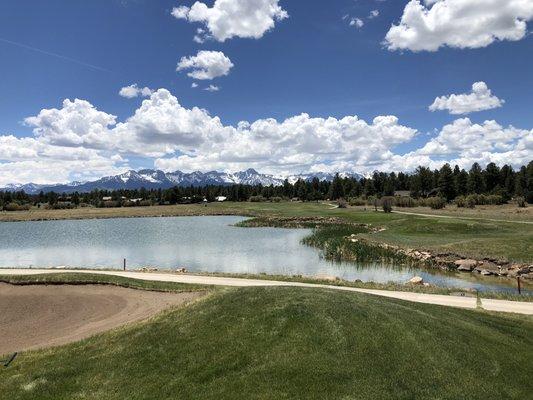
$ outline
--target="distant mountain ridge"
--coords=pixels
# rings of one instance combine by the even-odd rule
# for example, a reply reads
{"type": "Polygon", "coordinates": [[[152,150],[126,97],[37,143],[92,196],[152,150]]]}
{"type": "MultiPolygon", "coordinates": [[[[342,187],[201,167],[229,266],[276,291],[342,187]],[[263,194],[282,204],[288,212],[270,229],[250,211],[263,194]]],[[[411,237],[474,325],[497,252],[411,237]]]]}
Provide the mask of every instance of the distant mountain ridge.
{"type": "MultiPolygon", "coordinates": [[[[10,184],[0,190],[5,191],[18,191],[23,190],[29,194],[36,194],[41,191],[46,192],[68,193],[77,192],[89,192],[96,189],[101,190],[142,189],[167,189],[175,186],[186,187],[192,186],[199,187],[210,185],[230,186],[236,184],[273,186],[281,186],[286,178],[290,183],[294,183],[299,179],[310,181],[316,177],[322,181],[330,181],[334,179],[335,173],[313,173],[294,175],[286,177],[278,177],[266,174],[262,174],[251,168],[244,171],[229,173],[213,171],[203,173],[199,171],[185,173],[180,171],[166,172],[160,170],[144,169],[137,171],[131,170],[119,175],[109,176],[93,181],[83,182],[73,182],[65,184],[49,185],[42,185],[31,183],[19,185],[10,184]]],[[[340,173],[340,176],[361,179],[362,175],[354,173],[340,173]]]]}

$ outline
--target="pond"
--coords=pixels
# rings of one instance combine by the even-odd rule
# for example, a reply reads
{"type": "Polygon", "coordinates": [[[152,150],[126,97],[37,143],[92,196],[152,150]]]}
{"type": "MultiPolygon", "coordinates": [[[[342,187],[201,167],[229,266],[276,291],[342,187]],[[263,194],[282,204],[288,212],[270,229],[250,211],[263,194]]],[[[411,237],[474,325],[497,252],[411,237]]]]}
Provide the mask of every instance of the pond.
{"type": "Polygon", "coordinates": [[[183,267],[192,272],[209,272],[298,275],[322,275],[335,276],[348,280],[404,283],[417,274],[431,284],[445,287],[472,288],[485,291],[516,291],[512,281],[495,277],[484,278],[471,275],[380,264],[339,263],[325,260],[319,250],[301,244],[301,240],[312,231],[304,229],[259,228],[240,228],[232,225],[245,218],[234,216],[206,216],[199,217],[131,218],[18,222],[0,223],[0,267],[54,267],[61,266],[83,268],[122,268],[123,258],[127,259],[128,268],[133,269],[147,266],[169,269],[183,267]]]}

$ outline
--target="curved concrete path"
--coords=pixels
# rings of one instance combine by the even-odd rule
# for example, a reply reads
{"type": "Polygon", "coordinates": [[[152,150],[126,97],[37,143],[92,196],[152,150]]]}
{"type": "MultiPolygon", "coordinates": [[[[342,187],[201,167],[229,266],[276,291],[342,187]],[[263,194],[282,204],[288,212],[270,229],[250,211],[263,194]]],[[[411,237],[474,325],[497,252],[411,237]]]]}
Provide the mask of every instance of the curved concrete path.
{"type": "Polygon", "coordinates": [[[533,225],[533,221],[508,220],[502,219],[498,219],[478,217],[461,216],[447,215],[429,214],[425,213],[419,213],[404,211],[393,210],[392,213],[398,214],[418,216],[425,217],[433,218],[456,219],[470,220],[496,222],[508,223],[515,224],[524,224],[533,225]]]}
{"type": "MultiPolygon", "coordinates": [[[[33,275],[51,273],[83,273],[118,276],[142,280],[211,285],[240,287],[267,286],[283,286],[317,288],[356,292],[398,299],[415,302],[471,309],[478,308],[477,298],[470,297],[406,292],[357,288],[328,285],[293,282],[225,277],[182,274],[165,273],[161,272],[156,273],[125,271],[79,270],[55,269],[0,269],[0,275],[33,275]]],[[[521,302],[491,299],[481,299],[481,308],[491,311],[504,312],[533,315],[533,302],[521,302]]]]}

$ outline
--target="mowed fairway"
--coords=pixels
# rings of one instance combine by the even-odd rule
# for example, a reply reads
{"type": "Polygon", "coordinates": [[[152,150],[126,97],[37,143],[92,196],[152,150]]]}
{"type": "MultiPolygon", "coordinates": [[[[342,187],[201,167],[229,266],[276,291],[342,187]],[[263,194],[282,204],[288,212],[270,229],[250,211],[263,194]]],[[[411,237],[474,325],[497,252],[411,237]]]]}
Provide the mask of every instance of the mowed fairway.
{"type": "Polygon", "coordinates": [[[0,370],[0,393],[11,399],[344,399],[527,399],[533,392],[533,319],[529,318],[411,303],[366,295],[318,289],[286,288],[244,288],[219,291],[187,307],[174,310],[146,323],[110,332],[64,347],[21,354],[11,366],[0,370]]]}

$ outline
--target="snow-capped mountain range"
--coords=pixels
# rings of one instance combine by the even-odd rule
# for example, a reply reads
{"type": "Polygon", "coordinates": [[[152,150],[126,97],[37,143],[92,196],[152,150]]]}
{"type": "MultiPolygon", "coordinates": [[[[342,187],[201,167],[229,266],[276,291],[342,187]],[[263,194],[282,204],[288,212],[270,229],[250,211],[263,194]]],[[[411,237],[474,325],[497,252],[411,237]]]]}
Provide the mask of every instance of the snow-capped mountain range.
{"type": "MultiPolygon", "coordinates": [[[[208,185],[223,185],[244,184],[248,185],[279,186],[287,179],[290,183],[294,183],[299,179],[310,181],[315,177],[322,181],[330,181],[334,179],[335,173],[312,173],[295,175],[284,177],[277,177],[272,175],[262,174],[253,169],[232,173],[213,171],[204,173],[199,171],[185,173],[180,171],[166,172],[160,170],[145,169],[137,171],[131,170],[119,175],[104,177],[95,181],[83,182],[73,182],[65,184],[49,185],[42,185],[31,183],[18,185],[12,184],[0,189],[2,191],[18,191],[23,190],[29,194],[36,194],[41,191],[46,192],[53,191],[57,193],[88,192],[96,189],[103,190],[136,189],[166,189],[176,186],[187,187],[191,186],[200,187],[208,185]]],[[[363,176],[355,173],[340,173],[340,177],[351,177],[359,179],[363,176]]]]}

